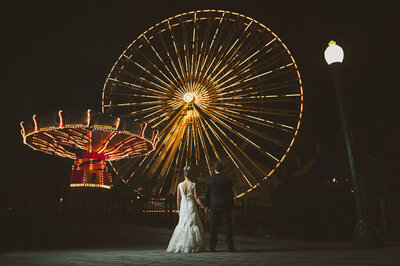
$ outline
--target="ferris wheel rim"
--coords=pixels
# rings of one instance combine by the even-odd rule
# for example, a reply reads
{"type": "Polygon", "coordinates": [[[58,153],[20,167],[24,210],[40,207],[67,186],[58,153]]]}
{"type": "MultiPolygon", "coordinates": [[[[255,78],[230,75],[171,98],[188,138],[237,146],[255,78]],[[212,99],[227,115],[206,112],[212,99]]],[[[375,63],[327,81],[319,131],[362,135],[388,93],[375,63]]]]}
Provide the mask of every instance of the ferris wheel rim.
{"type": "MultiPolygon", "coordinates": [[[[287,47],[283,42],[276,34],[263,24],[256,20],[244,15],[235,12],[220,10],[206,9],[208,10],[199,10],[187,12],[165,19],[151,27],[140,35],[133,41],[129,44],[127,48],[121,54],[109,73],[109,74],[103,87],[102,102],[102,110],[104,113],[107,108],[105,104],[105,96],[107,85],[111,75],[121,59],[127,52],[131,48],[134,43],[138,41],[144,36],[159,26],[163,24],[178,18],[199,13],[204,13],[211,12],[231,14],[248,20],[255,23],[265,29],[277,39],[282,46],[283,46],[295,68],[299,84],[298,89],[299,87],[300,93],[300,110],[298,110],[298,117],[296,126],[293,129],[293,136],[286,150],[280,159],[277,159],[278,163],[277,162],[276,166],[262,179],[265,180],[274,173],[276,169],[280,166],[285,159],[292,147],[296,138],[301,124],[303,112],[303,87],[301,77],[296,63],[292,55],[287,47]]],[[[257,183],[249,188],[246,192],[237,195],[237,197],[240,197],[254,189],[260,185],[260,183],[257,183]]]]}

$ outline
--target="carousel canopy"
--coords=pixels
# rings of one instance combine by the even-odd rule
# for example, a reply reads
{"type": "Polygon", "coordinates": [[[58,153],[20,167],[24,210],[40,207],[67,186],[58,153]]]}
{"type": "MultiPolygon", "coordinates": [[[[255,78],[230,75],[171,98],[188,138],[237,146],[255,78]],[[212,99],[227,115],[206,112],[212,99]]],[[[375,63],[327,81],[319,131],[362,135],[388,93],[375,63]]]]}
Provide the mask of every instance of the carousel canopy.
{"type": "Polygon", "coordinates": [[[32,120],[21,122],[21,132],[24,143],[32,148],[43,152],[73,159],[88,157],[89,158],[97,158],[109,161],[125,158],[131,158],[147,154],[154,150],[158,140],[157,136],[157,132],[150,129],[146,129],[146,123],[139,123],[126,119],[115,117],[105,114],[93,114],[90,109],[86,112],[76,112],[70,113],[60,110],[58,113],[44,116],[38,116],[34,115],[32,120]]]}

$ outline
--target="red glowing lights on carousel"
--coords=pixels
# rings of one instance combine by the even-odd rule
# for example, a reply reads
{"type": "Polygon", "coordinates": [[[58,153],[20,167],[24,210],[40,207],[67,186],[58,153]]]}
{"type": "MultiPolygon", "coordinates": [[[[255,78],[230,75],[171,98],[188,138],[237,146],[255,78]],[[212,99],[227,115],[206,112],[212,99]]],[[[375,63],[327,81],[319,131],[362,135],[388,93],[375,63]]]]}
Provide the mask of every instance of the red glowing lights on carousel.
{"type": "Polygon", "coordinates": [[[62,110],[58,111],[58,115],[42,116],[38,116],[34,115],[32,121],[25,122],[21,122],[21,133],[25,144],[32,148],[46,153],[60,156],[70,158],[75,160],[72,170],[71,179],[71,187],[89,187],[110,188],[112,184],[112,180],[110,174],[107,169],[106,161],[112,161],[124,158],[130,158],[145,155],[153,151],[158,143],[157,131],[146,130],[147,123],[138,123],[128,120],[103,114],[92,115],[90,108],[87,112],[73,113],[68,113],[64,115],[62,110]]]}

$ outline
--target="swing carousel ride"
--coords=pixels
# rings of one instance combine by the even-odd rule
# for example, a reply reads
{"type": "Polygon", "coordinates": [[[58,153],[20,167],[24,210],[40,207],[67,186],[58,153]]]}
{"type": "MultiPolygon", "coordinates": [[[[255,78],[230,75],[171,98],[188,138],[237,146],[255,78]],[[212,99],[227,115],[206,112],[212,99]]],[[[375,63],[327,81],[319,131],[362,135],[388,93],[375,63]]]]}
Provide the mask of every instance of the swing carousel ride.
{"type": "Polygon", "coordinates": [[[113,181],[107,168],[106,161],[114,161],[124,158],[131,158],[144,155],[152,152],[155,148],[158,140],[156,131],[152,130],[146,130],[146,124],[134,122],[129,120],[102,114],[92,114],[90,109],[86,112],[65,113],[60,110],[57,114],[42,116],[38,116],[34,115],[32,120],[21,122],[21,132],[24,143],[33,149],[50,154],[68,158],[75,160],[72,169],[70,187],[89,187],[110,189],[113,181]]]}

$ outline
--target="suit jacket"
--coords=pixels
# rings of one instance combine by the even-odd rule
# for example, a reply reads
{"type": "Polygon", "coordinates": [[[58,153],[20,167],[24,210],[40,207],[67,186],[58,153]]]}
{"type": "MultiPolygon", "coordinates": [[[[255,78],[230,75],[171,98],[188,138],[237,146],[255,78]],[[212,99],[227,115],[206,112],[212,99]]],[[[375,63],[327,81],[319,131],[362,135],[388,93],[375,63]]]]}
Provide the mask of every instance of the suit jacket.
{"type": "Polygon", "coordinates": [[[206,184],[205,195],[205,206],[213,210],[232,209],[234,197],[231,180],[227,177],[220,173],[213,176],[207,180],[206,184]]]}

